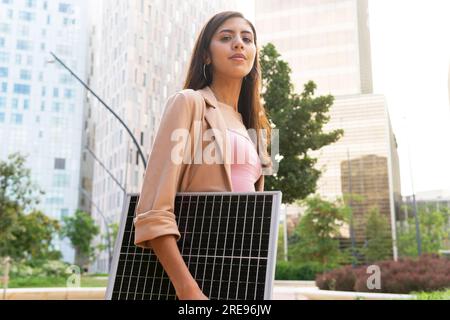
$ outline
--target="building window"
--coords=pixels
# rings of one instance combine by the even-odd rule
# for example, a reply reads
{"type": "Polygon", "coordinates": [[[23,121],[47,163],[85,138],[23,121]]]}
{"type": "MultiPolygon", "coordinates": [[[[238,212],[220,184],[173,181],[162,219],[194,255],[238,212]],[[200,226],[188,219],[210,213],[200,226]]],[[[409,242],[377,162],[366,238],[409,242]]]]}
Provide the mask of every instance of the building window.
{"type": "Polygon", "coordinates": [[[29,101],[28,99],[24,99],[23,106],[24,110],[29,110],[29,101]]]}
{"type": "Polygon", "coordinates": [[[23,123],[23,115],[18,113],[12,113],[11,116],[11,123],[19,125],[23,123]]]}
{"type": "Polygon", "coordinates": [[[27,26],[19,26],[19,34],[24,37],[27,37],[29,34],[29,27],[27,26]]]}
{"type": "Polygon", "coordinates": [[[1,37],[0,38],[0,48],[3,48],[5,45],[5,39],[1,37]]]}
{"type": "Polygon", "coordinates": [[[63,170],[65,170],[65,158],[55,158],[54,165],[54,169],[63,170]]]}
{"type": "Polygon", "coordinates": [[[54,88],[53,92],[53,96],[56,97],[60,96],[59,95],[59,89],[58,88],[54,88]]]}
{"type": "Polygon", "coordinates": [[[2,93],[6,93],[7,92],[7,88],[8,84],[4,82],[1,84],[1,91],[2,93]]]}
{"type": "Polygon", "coordinates": [[[26,7],[32,8],[35,8],[36,6],[36,0],[27,0],[25,1],[26,7]]]}
{"type": "Polygon", "coordinates": [[[31,80],[31,74],[30,70],[26,70],[22,69],[21,71],[20,69],[20,79],[25,80],[31,80]]]}
{"type": "Polygon", "coordinates": [[[0,67],[0,77],[8,77],[8,68],[4,67],[0,67]]]}
{"type": "Polygon", "coordinates": [[[46,203],[50,205],[63,205],[64,203],[64,199],[65,198],[56,196],[52,196],[47,198],[46,199],[46,203]]]}
{"type": "Polygon", "coordinates": [[[53,178],[53,187],[57,187],[61,188],[68,187],[70,183],[70,180],[68,174],[57,173],[59,174],[55,174],[53,178]]]}
{"type": "Polygon", "coordinates": [[[69,209],[65,208],[64,208],[62,209],[61,210],[61,218],[63,218],[67,216],[68,216],[69,212],[69,209]]]}
{"type": "Polygon", "coordinates": [[[29,95],[30,93],[30,87],[29,85],[19,84],[14,84],[14,93],[23,94],[29,95]]]}
{"type": "Polygon", "coordinates": [[[71,89],[66,89],[65,88],[64,93],[65,98],[72,98],[73,96],[73,90],[71,89]]]}
{"type": "Polygon", "coordinates": [[[0,23],[0,31],[1,33],[5,33],[9,34],[10,30],[10,25],[5,23],[0,23]]]}
{"type": "Polygon", "coordinates": [[[9,61],[9,54],[6,52],[0,52],[0,63],[8,63],[9,61]]]}
{"type": "Polygon", "coordinates": [[[18,100],[17,98],[13,98],[12,101],[12,105],[11,103],[12,109],[17,110],[18,108],[18,100]]]}
{"type": "Polygon", "coordinates": [[[5,109],[6,107],[6,99],[5,97],[1,97],[0,95],[0,109],[5,109]]]}
{"type": "Polygon", "coordinates": [[[4,123],[5,119],[5,113],[0,113],[0,123],[4,123]]]}
{"type": "Polygon", "coordinates": [[[60,3],[59,6],[59,12],[70,13],[72,13],[71,6],[70,4],[64,3],[60,3]]]}
{"type": "Polygon", "coordinates": [[[60,112],[61,110],[61,103],[54,102],[53,105],[53,107],[52,111],[55,112],[60,112]]]}
{"type": "Polygon", "coordinates": [[[34,19],[34,13],[25,11],[20,11],[19,14],[19,19],[26,21],[33,21],[34,19]]]}
{"type": "Polygon", "coordinates": [[[26,40],[17,40],[17,43],[16,48],[19,50],[31,50],[32,48],[31,42],[26,40]]]}

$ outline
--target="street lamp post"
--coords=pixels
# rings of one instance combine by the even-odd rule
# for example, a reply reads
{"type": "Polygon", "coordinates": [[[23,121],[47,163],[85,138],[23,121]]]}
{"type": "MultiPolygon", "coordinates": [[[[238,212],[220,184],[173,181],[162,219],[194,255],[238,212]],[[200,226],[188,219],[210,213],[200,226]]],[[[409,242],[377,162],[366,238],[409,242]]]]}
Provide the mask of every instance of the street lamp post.
{"type": "MultiPolygon", "coordinates": [[[[107,235],[107,242],[109,259],[108,260],[108,269],[109,271],[111,265],[112,259],[112,250],[111,237],[109,231],[109,227],[110,221],[106,219],[102,212],[95,204],[84,189],[81,188],[81,190],[85,196],[89,198],[89,200],[99,213],[105,224],[107,235]]],[[[106,167],[96,156],[92,150],[87,146],[83,148],[88,151],[91,155],[108,174],[123,192],[125,194],[126,194],[126,190],[114,176],[106,167]]]]}
{"type": "Polygon", "coordinates": [[[87,146],[85,146],[84,149],[88,151],[91,155],[108,174],[118,186],[123,192],[125,195],[126,191],[125,189],[121,184],[114,176],[106,167],[96,156],[92,150],[87,146]]]}
{"type": "Polygon", "coordinates": [[[131,131],[124,122],[106,103],[86,84],[68,67],[52,52],[49,53],[55,58],[55,60],[58,62],[76,78],[90,93],[94,95],[105,108],[112,113],[117,120],[121,123],[132,139],[137,149],[143,163],[145,169],[147,165],[144,155],[139,145],[139,144],[131,131]]]}
{"type": "MultiPolygon", "coordinates": [[[[409,170],[411,182],[412,196],[413,205],[412,207],[415,220],[416,238],[417,244],[418,256],[421,256],[422,250],[422,246],[420,228],[418,213],[416,200],[415,195],[412,168],[409,139],[407,141],[409,166],[409,170]]],[[[406,116],[402,118],[406,120],[406,116]]]]}
{"type": "Polygon", "coordinates": [[[350,218],[350,234],[351,240],[352,254],[353,258],[352,261],[352,265],[354,268],[356,264],[355,260],[357,259],[356,254],[355,248],[356,248],[355,240],[354,227],[353,218],[352,197],[352,175],[350,157],[349,153],[349,149],[347,149],[347,157],[349,176],[349,198],[350,218]]]}
{"type": "Polygon", "coordinates": [[[109,230],[109,229],[111,222],[105,217],[103,213],[98,207],[92,200],[88,194],[88,192],[81,187],[80,186],[80,191],[87,197],[89,201],[95,208],[100,215],[102,219],[105,226],[107,239],[108,255],[108,271],[109,273],[112,261],[112,249],[111,236],[109,230]]]}

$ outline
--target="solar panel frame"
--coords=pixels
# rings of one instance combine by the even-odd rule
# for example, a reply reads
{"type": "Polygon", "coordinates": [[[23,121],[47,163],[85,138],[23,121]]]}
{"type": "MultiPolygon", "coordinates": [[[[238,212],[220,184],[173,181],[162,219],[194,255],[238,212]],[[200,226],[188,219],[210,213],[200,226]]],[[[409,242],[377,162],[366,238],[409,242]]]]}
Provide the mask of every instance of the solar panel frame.
{"type": "MultiPolygon", "coordinates": [[[[181,192],[177,193],[175,202],[179,201],[179,199],[187,196],[190,200],[194,196],[226,196],[231,198],[233,196],[254,196],[260,197],[263,196],[266,200],[266,196],[271,197],[272,206],[270,210],[270,227],[268,244],[267,261],[264,285],[264,300],[268,300],[272,299],[273,283],[275,272],[275,267],[277,246],[278,232],[279,212],[281,204],[281,191],[263,191],[261,192],[181,192]]],[[[120,224],[114,248],[114,253],[105,298],[109,300],[113,299],[113,292],[116,280],[122,248],[127,225],[127,223],[131,223],[126,219],[130,219],[130,206],[131,202],[134,197],[139,197],[139,193],[132,193],[125,196],[120,224]]],[[[163,285],[168,285],[165,292],[166,298],[170,297],[177,300],[173,286],[158,261],[157,264],[154,269],[154,280],[157,271],[161,271],[161,276],[165,275],[167,279],[161,278],[160,287],[160,293],[157,297],[160,298],[161,290],[163,285]],[[169,292],[171,288],[173,292],[169,292]]],[[[129,235],[128,242],[126,259],[130,253],[130,247],[134,248],[135,253],[133,256],[133,261],[130,273],[133,272],[134,262],[138,252],[144,253],[145,249],[139,248],[134,245],[134,235],[129,235]]],[[[137,294],[138,285],[140,285],[138,276],[134,298],[139,297],[142,299],[147,298],[148,294],[144,294],[144,292],[137,294]]],[[[130,292],[131,279],[129,279],[125,299],[134,299],[129,296],[130,292]]],[[[144,255],[142,253],[139,268],[142,266],[144,255]]],[[[122,287],[124,279],[121,277],[121,285],[120,290],[122,293],[122,287]]],[[[137,204],[137,200],[134,205],[133,216],[137,204]]],[[[146,274],[144,286],[145,287],[148,275],[146,274]]],[[[205,262],[204,272],[206,272],[206,257],[205,262]]],[[[180,241],[184,241],[183,233],[180,241]]],[[[230,275],[231,277],[232,264],[230,267],[230,275]]],[[[180,224],[180,219],[177,218],[177,223],[180,224]]],[[[249,260],[248,270],[250,270],[250,262],[249,260]]],[[[130,226],[133,231],[135,226],[130,226]]],[[[204,211],[206,208],[206,199],[205,204],[204,211]]],[[[243,229],[243,239],[245,230],[243,229]]],[[[147,264],[147,273],[149,264],[147,264]]],[[[263,225],[261,223],[261,231],[263,225]]],[[[180,229],[180,233],[184,232],[180,229]]],[[[126,272],[123,269],[123,274],[126,272]]],[[[249,277],[247,273],[247,280],[249,277]]],[[[213,285],[209,287],[212,289],[213,285]]],[[[125,287],[127,284],[125,281],[125,287]]],[[[239,281],[237,285],[239,287],[239,281]]],[[[256,286],[258,282],[254,284],[256,286]]],[[[207,293],[205,294],[209,297],[207,293]]]]}

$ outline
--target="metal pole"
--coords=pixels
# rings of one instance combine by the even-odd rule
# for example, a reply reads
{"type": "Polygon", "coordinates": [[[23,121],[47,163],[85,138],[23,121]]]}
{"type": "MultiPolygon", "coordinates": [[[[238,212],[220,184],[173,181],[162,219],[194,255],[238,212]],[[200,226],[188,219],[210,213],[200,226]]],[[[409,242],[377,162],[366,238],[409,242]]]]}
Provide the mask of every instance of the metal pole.
{"type": "Polygon", "coordinates": [[[147,166],[147,164],[143,153],[136,139],[129,128],[127,126],[123,121],[105,102],[86,84],[68,67],[52,52],[49,53],[67,70],[83,85],[86,89],[98,99],[103,106],[107,108],[122,125],[129,134],[133,141],[136,147],[144,165],[144,170],[147,166]]]}
{"type": "Polygon", "coordinates": [[[284,230],[284,241],[283,239],[284,247],[284,260],[287,261],[288,261],[288,254],[287,233],[287,204],[285,204],[284,217],[284,222],[283,226],[284,230]]]}
{"type": "Polygon", "coordinates": [[[347,149],[347,159],[348,163],[349,179],[349,198],[350,218],[350,232],[352,251],[352,255],[354,259],[352,261],[352,266],[355,267],[355,261],[356,257],[355,248],[355,237],[354,232],[352,204],[352,175],[350,159],[349,154],[349,149],[347,149]]]}
{"type": "Polygon", "coordinates": [[[413,211],[415,218],[416,236],[418,252],[418,255],[421,256],[422,252],[422,247],[421,238],[419,221],[417,209],[417,205],[415,197],[415,195],[413,192],[413,211]]]}
{"type": "Polygon", "coordinates": [[[113,180],[119,187],[123,192],[125,195],[126,191],[125,189],[113,175],[105,166],[96,156],[93,152],[93,151],[88,148],[90,147],[85,146],[84,149],[88,151],[92,156],[109,175],[113,180]]]}
{"type": "Polygon", "coordinates": [[[108,273],[110,270],[112,259],[112,251],[110,237],[109,226],[109,222],[98,207],[93,201],[89,195],[87,191],[80,187],[80,191],[84,194],[99,213],[105,225],[107,237],[108,255],[108,273]]]}
{"type": "Polygon", "coordinates": [[[3,285],[3,300],[6,300],[6,294],[8,286],[9,279],[9,275],[10,263],[11,260],[9,256],[7,256],[4,260],[4,266],[3,285]]]}
{"type": "Polygon", "coordinates": [[[418,256],[421,256],[422,251],[422,247],[420,229],[419,219],[418,214],[417,205],[415,197],[414,184],[413,179],[412,168],[412,164],[410,152],[410,148],[409,139],[408,140],[408,144],[407,142],[408,150],[409,170],[411,182],[412,195],[413,205],[413,212],[415,220],[416,234],[417,248],[418,252],[418,256]]]}

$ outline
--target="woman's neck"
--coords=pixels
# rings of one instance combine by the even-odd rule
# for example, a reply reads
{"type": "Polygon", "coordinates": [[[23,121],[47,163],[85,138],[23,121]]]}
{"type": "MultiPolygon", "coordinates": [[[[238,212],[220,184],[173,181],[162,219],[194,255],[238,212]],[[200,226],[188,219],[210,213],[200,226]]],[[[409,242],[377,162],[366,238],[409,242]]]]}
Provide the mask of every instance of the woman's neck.
{"type": "Polygon", "coordinates": [[[213,81],[213,83],[209,86],[215,96],[217,101],[227,105],[233,108],[238,113],[238,104],[241,87],[242,81],[238,82],[226,82],[222,84],[218,81],[213,81]]]}

